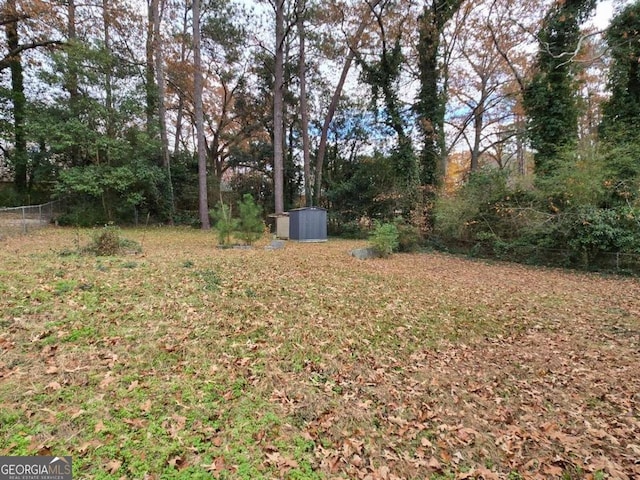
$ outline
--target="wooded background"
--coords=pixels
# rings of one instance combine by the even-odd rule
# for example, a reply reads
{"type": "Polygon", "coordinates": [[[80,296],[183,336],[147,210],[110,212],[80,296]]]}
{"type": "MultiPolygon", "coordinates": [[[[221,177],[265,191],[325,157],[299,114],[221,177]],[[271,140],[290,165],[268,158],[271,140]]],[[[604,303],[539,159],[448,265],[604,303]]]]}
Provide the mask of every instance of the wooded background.
{"type": "Polygon", "coordinates": [[[605,252],[640,253],[639,207],[640,147],[637,125],[640,112],[640,2],[619,4],[609,27],[601,31],[591,22],[598,0],[579,0],[514,2],[510,0],[330,0],[326,1],[138,0],[5,0],[0,9],[0,24],[5,32],[5,46],[0,55],[0,171],[6,181],[0,192],[0,205],[11,206],[64,198],[67,209],[60,222],[90,226],[107,222],[134,223],[145,217],[161,223],[190,223],[209,229],[209,212],[220,200],[232,204],[249,192],[268,214],[307,204],[328,207],[331,233],[357,235],[373,221],[394,222],[400,227],[402,249],[429,242],[449,248],[466,245],[500,255],[516,255],[524,247],[565,249],[576,254],[572,262],[588,261],[605,252]]]}

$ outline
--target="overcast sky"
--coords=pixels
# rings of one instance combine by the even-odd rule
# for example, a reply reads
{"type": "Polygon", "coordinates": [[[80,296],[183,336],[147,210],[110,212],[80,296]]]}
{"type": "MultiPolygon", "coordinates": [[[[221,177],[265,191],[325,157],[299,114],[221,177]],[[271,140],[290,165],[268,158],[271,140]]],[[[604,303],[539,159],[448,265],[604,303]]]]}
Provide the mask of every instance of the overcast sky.
{"type": "Polygon", "coordinates": [[[595,15],[592,21],[595,26],[599,29],[605,29],[608,25],[610,20],[614,13],[614,10],[618,7],[626,4],[631,3],[631,0],[604,0],[599,2],[598,3],[595,15]]]}

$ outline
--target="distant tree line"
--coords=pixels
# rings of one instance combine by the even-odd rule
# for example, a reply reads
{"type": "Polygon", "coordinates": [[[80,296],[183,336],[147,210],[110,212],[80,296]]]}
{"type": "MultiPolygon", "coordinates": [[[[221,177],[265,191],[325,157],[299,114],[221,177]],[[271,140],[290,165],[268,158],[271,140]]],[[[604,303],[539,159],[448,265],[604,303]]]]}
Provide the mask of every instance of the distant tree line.
{"type": "Polygon", "coordinates": [[[230,0],[65,1],[39,0],[6,0],[0,8],[5,47],[0,55],[0,165],[11,182],[0,189],[0,204],[36,203],[54,197],[65,199],[67,211],[61,221],[85,226],[113,221],[131,224],[145,217],[161,223],[190,223],[207,229],[217,202],[237,202],[248,192],[267,214],[315,204],[329,209],[331,233],[361,235],[373,221],[394,221],[413,246],[429,243],[446,248],[468,248],[517,258],[526,247],[572,251],[572,262],[584,262],[605,252],[640,252],[638,209],[640,87],[638,1],[619,9],[604,33],[588,25],[598,0],[512,2],[508,0],[428,0],[418,3],[395,0],[257,0],[253,3],[230,0]]]}

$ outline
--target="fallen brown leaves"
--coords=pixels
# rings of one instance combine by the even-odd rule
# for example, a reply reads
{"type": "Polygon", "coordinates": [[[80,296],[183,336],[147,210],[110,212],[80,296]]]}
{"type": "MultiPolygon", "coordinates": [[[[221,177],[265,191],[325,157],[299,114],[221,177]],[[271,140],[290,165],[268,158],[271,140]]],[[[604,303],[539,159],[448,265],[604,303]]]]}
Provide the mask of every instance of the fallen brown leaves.
{"type": "Polygon", "coordinates": [[[384,308],[401,317],[390,320],[396,326],[386,334],[397,339],[397,349],[383,344],[379,350],[365,348],[367,355],[350,360],[358,343],[370,346],[371,341],[349,339],[349,347],[319,366],[306,366],[307,373],[317,377],[319,368],[329,378],[315,390],[295,385],[304,381],[299,375],[285,376],[280,383],[291,388],[276,391],[272,399],[305,419],[306,432],[325,447],[316,448],[317,460],[325,473],[350,478],[415,478],[434,473],[453,474],[458,478],[503,478],[516,471],[524,478],[590,478],[598,471],[612,478],[633,478],[640,474],[640,460],[635,439],[640,438],[639,382],[640,333],[637,302],[638,284],[633,280],[615,279],[500,264],[494,266],[435,255],[398,257],[390,261],[373,262],[355,267],[368,272],[379,270],[387,285],[394,285],[392,300],[384,308]],[[444,339],[432,348],[420,348],[420,338],[410,338],[418,323],[410,316],[423,314],[425,307],[436,311],[444,339]],[[452,311],[471,313],[454,315],[458,326],[447,324],[452,311]],[[326,398],[328,391],[337,391],[332,401],[326,398]],[[436,283],[438,288],[423,286],[436,283]]]}
{"type": "MultiPolygon", "coordinates": [[[[72,232],[41,233],[22,243],[10,238],[2,260],[12,266],[0,274],[0,286],[8,295],[0,304],[7,322],[0,336],[0,386],[4,395],[1,406],[24,410],[24,422],[63,423],[79,441],[75,453],[88,456],[101,443],[122,441],[110,434],[116,412],[129,433],[143,432],[153,423],[175,446],[161,464],[177,471],[196,465],[217,477],[239,478],[238,459],[232,456],[233,442],[246,441],[252,447],[244,449],[265,476],[285,478],[308,467],[328,478],[387,480],[411,478],[491,479],[604,478],[629,479],[640,478],[640,284],[634,279],[614,278],[505,264],[488,264],[437,254],[396,255],[387,260],[358,261],[347,255],[355,242],[331,241],[325,244],[288,244],[283,251],[218,251],[214,235],[167,230],[144,235],[145,269],[96,270],[93,260],[64,265],[66,276],[99,290],[99,305],[90,316],[82,314],[88,295],[77,289],[67,296],[56,295],[54,265],[20,278],[37,254],[45,257],[57,235],[68,240],[72,232]],[[216,401],[216,418],[260,422],[260,410],[231,415],[248,398],[278,414],[278,428],[268,424],[238,433],[242,428],[221,420],[214,430],[202,418],[212,415],[199,405],[208,395],[216,401]],[[179,265],[188,258],[203,272],[215,272],[215,288],[203,288],[202,277],[179,265]],[[70,387],[90,391],[84,404],[58,398],[70,387]],[[118,404],[93,420],[84,410],[118,397],[118,404]],[[312,444],[310,460],[289,447],[301,439],[312,444]],[[183,439],[189,435],[199,436],[205,446],[197,451],[183,439]],[[32,404],[34,393],[50,402],[46,406],[32,404]],[[28,393],[18,388],[29,378],[28,393]],[[94,328],[85,337],[79,337],[87,326],[94,328]],[[19,297],[21,287],[30,297],[19,297]]],[[[103,469],[118,478],[126,466],[121,459],[102,459],[103,469]]],[[[34,437],[34,449],[44,442],[34,437]]]]}

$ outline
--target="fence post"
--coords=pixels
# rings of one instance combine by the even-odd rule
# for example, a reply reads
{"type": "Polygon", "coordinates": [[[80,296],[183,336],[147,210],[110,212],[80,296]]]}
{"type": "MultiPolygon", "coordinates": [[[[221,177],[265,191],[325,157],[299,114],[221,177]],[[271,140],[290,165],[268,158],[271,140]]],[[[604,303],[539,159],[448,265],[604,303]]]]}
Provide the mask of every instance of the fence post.
{"type": "Polygon", "coordinates": [[[22,214],[23,233],[24,234],[28,233],[27,232],[26,215],[25,207],[23,207],[21,208],[22,214]]]}

